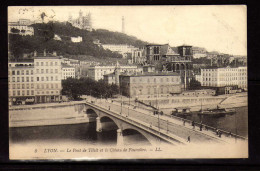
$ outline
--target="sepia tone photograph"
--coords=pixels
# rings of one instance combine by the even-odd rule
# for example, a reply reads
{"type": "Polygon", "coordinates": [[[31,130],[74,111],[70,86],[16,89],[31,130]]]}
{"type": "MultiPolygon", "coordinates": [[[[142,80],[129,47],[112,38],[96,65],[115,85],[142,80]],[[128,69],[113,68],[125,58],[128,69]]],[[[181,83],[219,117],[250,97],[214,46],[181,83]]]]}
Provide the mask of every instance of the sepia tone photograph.
{"type": "Polygon", "coordinates": [[[247,7],[243,5],[170,5],[166,6],[8,6],[8,73],[9,137],[9,160],[51,160],[68,159],[77,161],[105,159],[179,159],[248,158],[248,102],[247,59],[247,7]]]}

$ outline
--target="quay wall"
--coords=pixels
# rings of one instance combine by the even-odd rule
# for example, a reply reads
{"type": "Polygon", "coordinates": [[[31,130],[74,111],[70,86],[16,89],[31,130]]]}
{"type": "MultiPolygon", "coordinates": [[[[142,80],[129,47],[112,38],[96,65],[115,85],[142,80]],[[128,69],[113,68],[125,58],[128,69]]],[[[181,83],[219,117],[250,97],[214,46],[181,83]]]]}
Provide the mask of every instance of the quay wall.
{"type": "Polygon", "coordinates": [[[85,113],[85,105],[82,101],[82,103],[78,103],[58,104],[43,104],[35,105],[21,106],[17,106],[10,108],[9,109],[9,127],[37,126],[49,125],[70,124],[83,123],[90,122],[90,120],[85,113]]]}

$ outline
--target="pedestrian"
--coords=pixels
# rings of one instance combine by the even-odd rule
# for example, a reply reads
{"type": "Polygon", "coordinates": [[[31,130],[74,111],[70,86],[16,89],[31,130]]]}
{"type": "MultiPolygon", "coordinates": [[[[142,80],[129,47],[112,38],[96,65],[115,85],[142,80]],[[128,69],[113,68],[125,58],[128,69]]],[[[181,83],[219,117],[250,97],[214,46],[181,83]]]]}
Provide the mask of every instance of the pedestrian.
{"type": "Polygon", "coordinates": [[[200,131],[202,131],[203,126],[204,125],[200,124],[200,131]]]}
{"type": "Polygon", "coordinates": [[[221,136],[222,132],[220,130],[218,134],[221,139],[221,136]]]}
{"type": "Polygon", "coordinates": [[[219,131],[216,127],[216,135],[218,135],[219,131]]]}
{"type": "Polygon", "coordinates": [[[205,130],[208,131],[208,128],[206,124],[205,126],[205,130]]]}
{"type": "Polygon", "coordinates": [[[192,123],[193,129],[195,129],[195,124],[193,120],[192,123]]]}
{"type": "Polygon", "coordinates": [[[188,136],[187,141],[188,142],[190,143],[190,136],[188,136]]]}
{"type": "Polygon", "coordinates": [[[232,135],[231,130],[229,133],[230,138],[232,135]]]}

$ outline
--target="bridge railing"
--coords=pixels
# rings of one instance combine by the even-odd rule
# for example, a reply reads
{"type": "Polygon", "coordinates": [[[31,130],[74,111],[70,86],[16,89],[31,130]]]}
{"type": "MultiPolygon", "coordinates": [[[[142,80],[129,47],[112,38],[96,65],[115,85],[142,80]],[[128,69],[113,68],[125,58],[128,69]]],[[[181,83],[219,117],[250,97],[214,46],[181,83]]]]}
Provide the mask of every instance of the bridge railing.
{"type": "Polygon", "coordinates": [[[176,116],[170,115],[164,115],[164,116],[176,119],[183,122],[185,121],[185,123],[192,124],[193,121],[195,128],[196,126],[198,127],[203,126],[201,127],[205,129],[204,130],[215,132],[217,136],[217,130],[219,134],[220,133],[228,137],[242,139],[242,140],[246,140],[248,139],[244,137],[222,129],[218,129],[214,127],[204,124],[186,119],[176,116]]]}

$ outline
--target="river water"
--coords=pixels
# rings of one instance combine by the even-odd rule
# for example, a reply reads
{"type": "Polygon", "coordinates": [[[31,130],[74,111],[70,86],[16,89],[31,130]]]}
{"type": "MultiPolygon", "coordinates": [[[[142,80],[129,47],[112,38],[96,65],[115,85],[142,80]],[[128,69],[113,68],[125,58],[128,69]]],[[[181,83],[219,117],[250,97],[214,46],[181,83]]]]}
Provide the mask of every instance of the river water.
{"type": "MultiPolygon", "coordinates": [[[[101,145],[116,145],[117,139],[117,134],[116,130],[107,131],[101,132],[96,132],[96,123],[89,123],[66,125],[46,126],[26,127],[14,128],[10,128],[10,142],[14,144],[19,143],[44,142],[63,142],[80,143],[94,145],[98,144],[101,145]]],[[[233,132],[246,137],[248,136],[248,107],[241,107],[236,109],[236,114],[231,115],[227,115],[224,117],[201,117],[195,114],[186,118],[192,120],[199,122],[201,121],[205,124],[222,129],[233,132]]],[[[133,143],[138,141],[136,139],[133,143]]]]}

